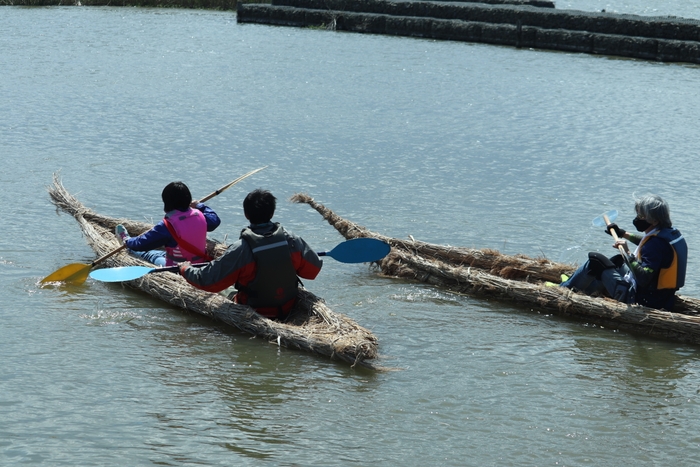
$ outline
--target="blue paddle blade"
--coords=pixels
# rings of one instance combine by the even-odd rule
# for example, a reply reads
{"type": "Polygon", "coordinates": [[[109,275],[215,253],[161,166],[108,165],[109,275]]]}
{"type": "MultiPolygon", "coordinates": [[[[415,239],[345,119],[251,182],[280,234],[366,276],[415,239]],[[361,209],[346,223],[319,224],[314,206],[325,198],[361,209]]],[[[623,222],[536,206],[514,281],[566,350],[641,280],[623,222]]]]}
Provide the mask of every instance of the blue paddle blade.
{"type": "Polygon", "coordinates": [[[105,268],[92,271],[88,276],[93,279],[104,282],[122,282],[137,279],[155,270],[156,269],[143,266],[125,266],[127,267],[105,268]]]}
{"type": "Polygon", "coordinates": [[[604,215],[607,215],[608,219],[610,222],[614,222],[618,215],[618,211],[616,210],[611,210],[602,215],[601,215],[593,219],[592,224],[596,227],[605,227],[607,226],[604,219],[604,215]]]}
{"type": "Polygon", "coordinates": [[[360,263],[377,261],[385,257],[390,252],[390,245],[380,240],[371,238],[356,238],[339,244],[329,252],[321,252],[318,256],[329,256],[340,262],[347,263],[360,263]]]}

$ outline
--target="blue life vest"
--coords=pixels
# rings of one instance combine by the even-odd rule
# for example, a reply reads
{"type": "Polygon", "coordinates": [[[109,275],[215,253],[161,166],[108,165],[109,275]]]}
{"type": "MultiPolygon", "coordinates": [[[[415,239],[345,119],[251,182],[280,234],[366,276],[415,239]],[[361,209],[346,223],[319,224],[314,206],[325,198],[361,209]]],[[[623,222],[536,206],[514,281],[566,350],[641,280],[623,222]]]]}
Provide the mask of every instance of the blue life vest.
{"type": "Polygon", "coordinates": [[[656,287],[658,289],[680,289],[684,284],[686,275],[688,250],[686,241],[680,232],[675,228],[662,228],[657,232],[645,238],[640,244],[640,251],[647,239],[652,236],[656,236],[663,239],[669,243],[673,250],[674,256],[671,265],[667,268],[663,268],[659,271],[659,275],[656,287]]]}

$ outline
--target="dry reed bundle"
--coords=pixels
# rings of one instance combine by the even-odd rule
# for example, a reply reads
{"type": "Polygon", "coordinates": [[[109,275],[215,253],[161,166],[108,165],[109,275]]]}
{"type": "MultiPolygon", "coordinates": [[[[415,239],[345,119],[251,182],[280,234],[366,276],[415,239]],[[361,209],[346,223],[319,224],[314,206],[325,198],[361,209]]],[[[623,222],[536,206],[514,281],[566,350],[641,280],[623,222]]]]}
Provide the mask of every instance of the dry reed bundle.
{"type": "MultiPolygon", "coordinates": [[[[139,279],[123,284],[143,291],[170,304],[233,326],[244,332],[261,337],[282,346],[304,350],[344,361],[356,366],[377,370],[387,369],[369,361],[378,357],[376,336],[347,317],[332,311],[323,300],[304,288],[300,288],[299,302],[286,322],[277,322],[261,316],[248,306],[236,304],[221,295],[199,290],[191,286],[177,274],[171,273],[146,274],[139,279]]],[[[102,216],[84,206],[64,188],[58,177],[54,175],[54,185],[48,188],[52,202],[60,209],[71,215],[77,220],[88,243],[99,257],[119,247],[112,229],[121,222],[133,236],[152,228],[149,224],[102,216]]],[[[105,261],[105,266],[153,266],[123,251],[105,261]]],[[[216,254],[224,251],[226,246],[210,240],[210,250],[216,254]]]]}
{"type": "Polygon", "coordinates": [[[652,309],[640,306],[630,306],[605,297],[593,297],[557,287],[544,287],[544,281],[560,281],[560,274],[570,274],[575,267],[542,259],[533,259],[522,255],[510,256],[488,249],[480,250],[437,245],[412,240],[405,241],[383,236],[342,218],[307,195],[299,194],[292,196],[292,202],[309,204],[346,238],[371,237],[386,241],[392,245],[391,253],[377,264],[385,276],[407,278],[461,293],[487,296],[521,304],[528,304],[536,309],[587,320],[597,324],[656,337],[700,344],[700,300],[688,297],[678,296],[675,313],[652,309]]]}
{"type": "Polygon", "coordinates": [[[504,255],[493,249],[474,249],[433,244],[414,240],[401,240],[385,236],[371,231],[362,226],[344,219],[323,205],[318,203],[309,195],[300,193],[292,196],[290,200],[297,203],[305,203],[309,205],[322,215],[337,231],[347,239],[362,237],[370,237],[382,240],[390,244],[394,249],[398,249],[425,257],[443,261],[455,265],[462,265],[485,270],[491,274],[506,278],[514,279],[540,281],[560,281],[561,274],[571,274],[575,267],[567,264],[555,263],[546,259],[535,259],[522,255],[504,255]]]}
{"type": "Polygon", "coordinates": [[[408,278],[435,285],[450,290],[471,295],[483,295],[518,303],[531,305],[533,309],[549,311],[556,314],[581,318],[605,326],[660,338],[700,344],[700,316],[652,309],[636,305],[629,305],[604,297],[595,297],[577,293],[565,288],[549,287],[524,281],[511,280],[492,275],[477,268],[452,265],[441,261],[407,253],[400,250],[393,250],[391,254],[383,260],[382,271],[389,276],[408,278]]]}

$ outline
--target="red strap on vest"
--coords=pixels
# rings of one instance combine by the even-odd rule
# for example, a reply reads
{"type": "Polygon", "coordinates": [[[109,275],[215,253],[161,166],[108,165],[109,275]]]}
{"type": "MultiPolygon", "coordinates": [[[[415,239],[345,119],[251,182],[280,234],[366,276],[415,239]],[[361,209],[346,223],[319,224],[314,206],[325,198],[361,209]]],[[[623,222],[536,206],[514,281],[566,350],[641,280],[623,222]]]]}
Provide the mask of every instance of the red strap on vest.
{"type": "Polygon", "coordinates": [[[206,251],[203,252],[179,236],[172,225],[167,219],[163,219],[164,224],[170,233],[173,238],[177,243],[179,247],[184,249],[195,256],[202,257],[203,261],[207,262],[213,259],[207,255],[206,251]]]}

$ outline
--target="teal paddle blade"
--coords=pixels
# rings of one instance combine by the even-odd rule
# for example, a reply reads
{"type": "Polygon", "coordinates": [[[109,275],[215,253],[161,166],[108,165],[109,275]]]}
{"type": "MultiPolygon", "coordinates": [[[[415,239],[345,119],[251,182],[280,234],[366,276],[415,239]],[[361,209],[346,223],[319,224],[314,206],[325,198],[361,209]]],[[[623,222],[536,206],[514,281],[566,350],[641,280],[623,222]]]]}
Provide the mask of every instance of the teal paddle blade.
{"type": "Polygon", "coordinates": [[[356,238],[341,243],[330,251],[318,253],[321,256],[329,256],[340,262],[347,263],[360,263],[377,261],[385,257],[390,252],[390,245],[380,240],[371,238],[356,238]]]}
{"type": "Polygon", "coordinates": [[[143,266],[124,266],[126,267],[107,268],[95,270],[90,273],[89,277],[95,280],[106,282],[122,282],[137,279],[155,270],[156,269],[143,266]]]}

